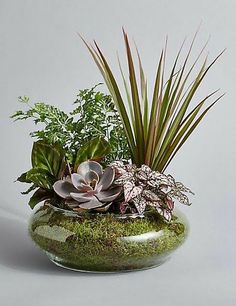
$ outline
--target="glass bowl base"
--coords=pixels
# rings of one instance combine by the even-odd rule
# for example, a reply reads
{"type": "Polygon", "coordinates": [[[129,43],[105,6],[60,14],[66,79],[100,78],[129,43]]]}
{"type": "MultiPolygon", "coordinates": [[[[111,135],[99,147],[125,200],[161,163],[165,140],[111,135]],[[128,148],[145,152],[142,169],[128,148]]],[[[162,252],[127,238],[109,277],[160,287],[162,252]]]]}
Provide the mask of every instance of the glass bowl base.
{"type": "Polygon", "coordinates": [[[66,269],[72,271],[83,273],[102,274],[108,274],[123,273],[140,271],[147,270],[159,267],[160,266],[171,259],[168,257],[162,260],[155,264],[154,265],[134,268],[117,270],[105,270],[103,271],[101,267],[100,270],[96,270],[82,269],[78,266],[66,263],[64,261],[57,257],[50,254],[47,254],[51,262],[55,264],[57,266],[61,268],[66,269]]]}

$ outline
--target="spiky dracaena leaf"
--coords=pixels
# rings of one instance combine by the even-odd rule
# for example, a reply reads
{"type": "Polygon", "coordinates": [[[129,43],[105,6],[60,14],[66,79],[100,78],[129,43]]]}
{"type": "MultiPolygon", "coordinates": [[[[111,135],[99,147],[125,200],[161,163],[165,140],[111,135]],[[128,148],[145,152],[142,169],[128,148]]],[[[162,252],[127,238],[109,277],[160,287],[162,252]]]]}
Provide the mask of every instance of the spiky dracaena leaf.
{"type": "Polygon", "coordinates": [[[194,76],[194,71],[206,46],[206,44],[202,49],[197,57],[188,69],[188,64],[197,33],[195,34],[185,58],[181,64],[180,61],[183,45],[177,55],[170,73],[165,79],[166,68],[165,70],[166,48],[162,51],[158,65],[150,111],[148,110],[147,83],[139,53],[138,54],[140,77],[140,91],[138,88],[137,78],[131,49],[127,33],[123,30],[127,59],[129,75],[129,87],[120,63],[119,63],[128,103],[130,111],[126,111],[124,100],[115,77],[102,51],[95,41],[95,46],[89,44],[82,38],[92,56],[102,75],[113,98],[122,120],[132,156],[132,161],[138,166],[145,164],[151,167],[153,170],[164,171],[179,150],[198,125],[202,119],[210,109],[223,95],[216,98],[208,107],[204,109],[206,103],[216,92],[209,94],[198,102],[197,107],[190,108],[190,104],[195,97],[198,90],[208,72],[224,51],[219,54],[210,64],[207,64],[207,56],[204,60],[196,74],[194,76]],[[193,81],[189,82],[193,77],[193,81]]]}

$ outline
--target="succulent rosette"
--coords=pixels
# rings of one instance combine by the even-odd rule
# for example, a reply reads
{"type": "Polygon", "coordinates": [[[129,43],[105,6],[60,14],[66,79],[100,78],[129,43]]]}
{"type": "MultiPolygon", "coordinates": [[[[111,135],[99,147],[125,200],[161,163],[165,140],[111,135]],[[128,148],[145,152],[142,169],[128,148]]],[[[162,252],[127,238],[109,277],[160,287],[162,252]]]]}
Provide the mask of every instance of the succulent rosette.
{"type": "Polygon", "coordinates": [[[172,176],[161,173],[157,171],[153,171],[146,165],[142,165],[139,169],[136,165],[126,164],[120,161],[115,161],[110,165],[115,171],[116,175],[115,182],[118,186],[122,186],[124,191],[124,200],[121,204],[121,210],[124,214],[131,203],[133,204],[139,214],[143,214],[147,207],[147,206],[154,207],[160,215],[164,217],[167,221],[171,220],[174,207],[174,199],[177,199],[181,204],[190,205],[189,199],[185,193],[193,193],[190,189],[186,187],[180,182],[176,182],[172,176]]]}
{"type": "Polygon", "coordinates": [[[65,178],[54,183],[53,188],[56,193],[62,198],[65,199],[65,203],[74,210],[84,209],[89,210],[93,209],[100,210],[104,210],[108,209],[110,205],[114,200],[118,198],[122,190],[122,186],[114,185],[115,171],[112,167],[108,167],[104,170],[98,162],[94,161],[85,161],[79,165],[76,173],[73,173],[65,178]]]}

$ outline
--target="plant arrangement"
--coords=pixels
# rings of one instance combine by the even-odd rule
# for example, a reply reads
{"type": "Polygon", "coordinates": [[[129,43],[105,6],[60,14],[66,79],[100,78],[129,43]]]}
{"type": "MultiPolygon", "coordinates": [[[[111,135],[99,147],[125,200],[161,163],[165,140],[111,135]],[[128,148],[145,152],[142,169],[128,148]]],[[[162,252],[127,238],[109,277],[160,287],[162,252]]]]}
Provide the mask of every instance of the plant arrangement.
{"type": "MultiPolygon", "coordinates": [[[[45,199],[49,199],[58,207],[69,208],[63,197],[59,196],[54,187],[58,186],[57,181],[61,179],[69,181],[73,176],[74,178],[80,164],[86,161],[92,160],[97,162],[99,168],[115,160],[124,160],[128,162],[130,158],[130,152],[120,117],[110,96],[95,90],[97,86],[90,89],[86,89],[80,91],[74,104],[75,108],[68,114],[53,106],[41,102],[31,105],[28,97],[19,97],[19,102],[27,109],[17,111],[11,116],[15,121],[32,119],[36,125],[43,124],[43,129],[35,131],[29,134],[37,140],[33,145],[31,156],[32,168],[28,171],[23,173],[17,180],[21,182],[31,184],[30,188],[22,194],[27,194],[36,189],[29,202],[31,208],[45,199]]],[[[91,163],[88,162],[88,170],[91,163]]]]}
{"type": "MultiPolygon", "coordinates": [[[[135,245],[118,246],[110,240],[101,245],[101,236],[89,233],[88,228],[96,228],[97,223],[91,225],[93,219],[88,222],[88,215],[102,223],[98,216],[105,216],[107,222],[105,233],[109,224],[114,227],[114,236],[119,237],[140,233],[132,228],[132,224],[147,227],[151,232],[163,228],[168,229],[168,238],[172,237],[171,243],[164,244],[162,251],[158,252],[161,240],[157,240],[147,253],[149,266],[156,264],[150,259],[151,254],[172,251],[183,241],[186,235],[186,228],[180,231],[176,230],[182,224],[174,213],[175,200],[185,205],[191,204],[187,194],[193,194],[191,190],[165,172],[166,168],[209,110],[223,95],[217,96],[209,105],[205,106],[208,100],[216,95],[218,91],[212,92],[191,106],[198,90],[207,73],[221,54],[216,57],[211,63],[207,65],[207,57],[203,59],[203,63],[198,66],[205,49],[205,45],[191,65],[189,62],[195,40],[195,36],[183,61],[181,59],[183,46],[181,46],[168,76],[165,67],[167,52],[167,43],[161,53],[157,69],[153,93],[150,102],[147,81],[138,50],[137,56],[139,75],[139,86],[136,68],[127,33],[123,31],[128,66],[129,82],[127,79],[119,61],[118,61],[126,97],[122,97],[122,90],[116,79],[108,62],[96,42],[91,46],[82,38],[100,71],[111,95],[105,94],[97,90],[98,85],[90,89],[79,90],[73,110],[68,114],[54,106],[40,102],[32,105],[28,97],[20,97],[19,101],[27,109],[18,111],[11,117],[16,120],[31,119],[42,128],[29,134],[35,139],[31,153],[32,169],[19,176],[18,181],[32,184],[23,194],[34,191],[29,202],[31,209],[44,200],[50,206],[44,215],[51,216],[47,221],[35,217],[30,228],[31,235],[38,245],[50,253],[52,242],[49,238],[48,227],[44,234],[38,235],[38,225],[45,228],[51,218],[57,228],[63,227],[63,233],[76,238],[71,244],[62,247],[55,244],[52,251],[59,250],[56,256],[64,257],[63,265],[69,267],[81,267],[85,270],[101,270],[101,266],[96,269],[96,262],[104,264],[104,253],[110,265],[107,270],[112,270],[112,258],[119,253],[118,248],[130,256],[135,245]],[[91,244],[86,242],[93,240],[94,250],[89,265],[82,264],[85,251],[81,246],[81,238],[87,251],[91,244]],[[81,253],[71,256],[72,249],[79,243],[81,253]],[[73,219],[69,221],[66,214],[58,218],[59,211],[72,213],[73,219]],[[111,216],[124,220],[127,216],[126,228],[111,216]],[[147,225],[144,216],[152,216],[147,225]],[[108,254],[108,245],[113,246],[112,252],[108,254]],[[101,258],[96,257],[102,248],[101,258]],[[80,216],[79,222],[76,216],[80,216]]],[[[129,259],[113,270],[140,268],[139,264],[128,264],[129,259]]],[[[45,209],[44,205],[36,214],[40,216],[45,209]]],[[[136,259],[141,255],[136,249],[136,259]]],[[[142,246],[142,257],[144,250],[148,245],[142,246]]]]}

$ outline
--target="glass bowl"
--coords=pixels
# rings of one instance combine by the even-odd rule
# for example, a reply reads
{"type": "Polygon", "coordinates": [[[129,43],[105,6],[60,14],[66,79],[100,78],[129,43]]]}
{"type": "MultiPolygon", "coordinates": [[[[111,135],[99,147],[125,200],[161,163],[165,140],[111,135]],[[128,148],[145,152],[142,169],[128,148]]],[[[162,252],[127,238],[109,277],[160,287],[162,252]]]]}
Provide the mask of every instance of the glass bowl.
{"type": "Polygon", "coordinates": [[[89,214],[79,214],[75,212],[58,208],[46,202],[36,210],[30,219],[29,226],[29,233],[32,239],[47,255],[52,262],[59,266],[77,271],[96,272],[116,272],[140,270],[155,267],[165,262],[176,249],[185,241],[188,231],[188,224],[183,214],[178,211],[175,211],[171,222],[167,223],[154,211],[147,212],[143,215],[134,214],[126,215],[120,215],[105,213],[89,214]]]}

